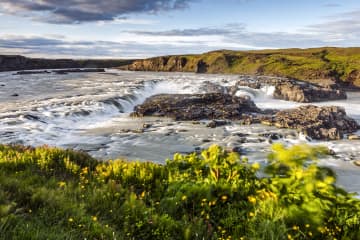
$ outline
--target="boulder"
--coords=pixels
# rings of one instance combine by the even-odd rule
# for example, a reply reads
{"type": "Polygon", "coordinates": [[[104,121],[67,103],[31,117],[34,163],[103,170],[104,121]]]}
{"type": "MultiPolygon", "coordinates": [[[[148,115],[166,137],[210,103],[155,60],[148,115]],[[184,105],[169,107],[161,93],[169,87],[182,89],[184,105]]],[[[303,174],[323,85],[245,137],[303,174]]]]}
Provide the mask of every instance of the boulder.
{"type": "Polygon", "coordinates": [[[291,101],[306,103],[326,101],[346,99],[347,97],[345,91],[341,90],[337,84],[324,80],[323,83],[312,83],[295,80],[286,78],[274,77],[259,76],[257,77],[248,77],[240,79],[236,84],[237,85],[228,91],[234,94],[239,86],[245,86],[250,88],[259,89],[264,86],[268,85],[275,86],[275,90],[273,94],[274,98],[291,101]]]}
{"type": "Polygon", "coordinates": [[[228,92],[228,89],[225,87],[219,84],[210,81],[207,81],[203,82],[199,89],[200,92],[209,93],[220,93],[224,94],[228,92]]]}
{"type": "Polygon", "coordinates": [[[211,120],[210,122],[206,124],[206,127],[210,128],[214,128],[230,124],[231,123],[225,120],[211,120]]]}
{"type": "Polygon", "coordinates": [[[360,140],[360,136],[355,134],[352,134],[348,136],[348,139],[351,140],[360,140]]]}
{"type": "Polygon", "coordinates": [[[313,139],[324,140],[335,140],[342,139],[344,134],[355,132],[359,129],[358,123],[353,119],[347,116],[344,108],[335,106],[325,107],[321,107],[310,105],[302,106],[298,108],[287,110],[277,112],[272,118],[262,122],[266,122],[268,126],[269,124],[281,128],[287,128],[296,129],[313,139]]]}
{"type": "Polygon", "coordinates": [[[254,113],[259,113],[260,111],[249,97],[237,97],[229,94],[217,93],[208,93],[206,94],[165,94],[155,95],[145,100],[143,104],[136,106],[130,116],[139,117],[148,116],[169,117],[179,121],[180,120],[195,120],[210,119],[208,120],[219,119],[238,120],[248,115],[254,113]]]}
{"type": "Polygon", "coordinates": [[[323,87],[319,85],[308,83],[293,81],[283,82],[275,85],[274,98],[282,99],[285,100],[305,103],[326,101],[346,99],[347,97],[345,92],[339,89],[335,89],[327,87],[323,87]]]}

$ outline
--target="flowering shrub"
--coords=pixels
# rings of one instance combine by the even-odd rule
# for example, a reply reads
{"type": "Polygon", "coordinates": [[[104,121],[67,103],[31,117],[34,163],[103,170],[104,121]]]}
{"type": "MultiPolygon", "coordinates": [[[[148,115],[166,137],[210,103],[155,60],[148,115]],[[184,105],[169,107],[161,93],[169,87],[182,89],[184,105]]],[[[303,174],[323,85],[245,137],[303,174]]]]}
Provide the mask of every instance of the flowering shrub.
{"type": "Polygon", "coordinates": [[[258,163],[250,164],[247,160],[214,145],[200,154],[181,155],[177,154],[163,165],[147,162],[143,163],[120,160],[103,162],[95,160],[83,153],[46,147],[34,148],[7,146],[0,146],[0,239],[180,239],[360,239],[360,201],[336,185],[336,176],[330,169],[316,166],[316,158],[327,153],[325,148],[302,145],[289,148],[276,144],[269,158],[269,165],[261,167],[258,163]],[[259,177],[259,171],[266,173],[266,177],[259,177]]]}

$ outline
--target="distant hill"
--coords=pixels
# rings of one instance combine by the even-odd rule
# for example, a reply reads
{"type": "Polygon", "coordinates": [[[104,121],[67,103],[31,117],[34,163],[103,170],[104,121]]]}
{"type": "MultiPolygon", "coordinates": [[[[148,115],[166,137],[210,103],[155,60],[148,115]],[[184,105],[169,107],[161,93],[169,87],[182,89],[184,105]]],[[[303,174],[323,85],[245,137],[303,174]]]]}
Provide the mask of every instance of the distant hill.
{"type": "Polygon", "coordinates": [[[74,68],[102,68],[117,67],[129,64],[133,62],[132,60],[83,60],[61,59],[50,59],[32,58],[28,58],[23,56],[17,55],[0,55],[0,71],[12,71],[23,70],[46,69],[74,68]]]}
{"type": "Polygon", "coordinates": [[[324,48],[298,49],[263,50],[257,51],[233,51],[225,50],[215,51],[197,55],[186,55],[164,56],[141,60],[137,60],[128,65],[121,67],[121,69],[140,71],[171,71],[186,72],[209,73],[251,74],[262,75],[269,75],[287,77],[313,82],[328,80],[334,80],[349,86],[360,86],[360,48],[337,48],[328,47],[324,48]]]}

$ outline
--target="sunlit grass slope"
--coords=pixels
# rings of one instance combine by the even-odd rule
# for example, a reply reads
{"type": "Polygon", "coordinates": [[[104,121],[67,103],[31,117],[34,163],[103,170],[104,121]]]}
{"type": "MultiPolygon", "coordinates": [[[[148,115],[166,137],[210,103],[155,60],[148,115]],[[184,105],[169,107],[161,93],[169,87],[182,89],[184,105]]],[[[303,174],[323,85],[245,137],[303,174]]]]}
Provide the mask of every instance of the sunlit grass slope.
{"type": "Polygon", "coordinates": [[[195,72],[218,73],[271,75],[274,76],[288,77],[308,81],[320,81],[324,79],[331,79],[346,83],[351,85],[360,86],[360,48],[337,48],[326,47],[322,48],[298,49],[258,50],[260,51],[233,51],[225,50],[215,51],[197,55],[184,55],[157,57],[144,60],[135,61],[129,69],[133,70],[164,71],[176,71],[195,72]]]}
{"type": "Polygon", "coordinates": [[[285,149],[282,145],[274,145],[268,166],[261,170],[259,164],[251,164],[234,153],[228,153],[217,146],[213,146],[199,154],[181,155],[177,154],[163,165],[147,162],[131,162],[120,160],[105,162],[98,161],[83,153],[46,147],[35,148],[0,146],[0,239],[250,239],[360,239],[360,201],[336,186],[333,172],[328,169],[317,166],[313,159],[326,153],[325,149],[300,145],[285,149]],[[262,170],[266,172],[268,177],[262,178],[258,176],[262,170]]]}

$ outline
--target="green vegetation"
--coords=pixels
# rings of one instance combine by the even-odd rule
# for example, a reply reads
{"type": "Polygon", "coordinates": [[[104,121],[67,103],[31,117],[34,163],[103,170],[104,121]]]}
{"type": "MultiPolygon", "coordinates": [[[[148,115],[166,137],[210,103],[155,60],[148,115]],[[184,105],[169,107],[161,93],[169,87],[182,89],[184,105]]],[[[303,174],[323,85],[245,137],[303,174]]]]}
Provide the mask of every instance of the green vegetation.
{"type": "Polygon", "coordinates": [[[228,153],[217,146],[213,146],[199,154],[182,155],[177,154],[163,165],[146,162],[129,162],[121,160],[105,162],[98,161],[83,153],[46,147],[34,148],[0,145],[0,239],[251,239],[360,239],[360,202],[350,194],[335,186],[335,178],[333,172],[326,168],[317,166],[315,161],[318,156],[327,153],[323,148],[302,145],[286,148],[278,144],[273,146],[273,152],[269,157],[269,165],[263,169],[269,177],[260,177],[259,164],[249,164],[247,160],[234,153],[228,153]]]}
{"type": "Polygon", "coordinates": [[[196,72],[219,73],[242,74],[252,74],[269,75],[294,78],[296,79],[314,82],[330,79],[345,82],[351,85],[360,86],[360,48],[329,48],[295,49],[263,50],[257,51],[231,51],[225,50],[206,53],[198,55],[173,56],[152,58],[145,60],[136,61],[129,69],[138,70],[165,71],[179,71],[196,72]],[[181,62],[187,64],[181,64],[175,59],[182,59],[181,62]],[[200,61],[203,65],[202,69],[198,67],[200,61]],[[142,62],[146,64],[138,64],[142,62]]]}

